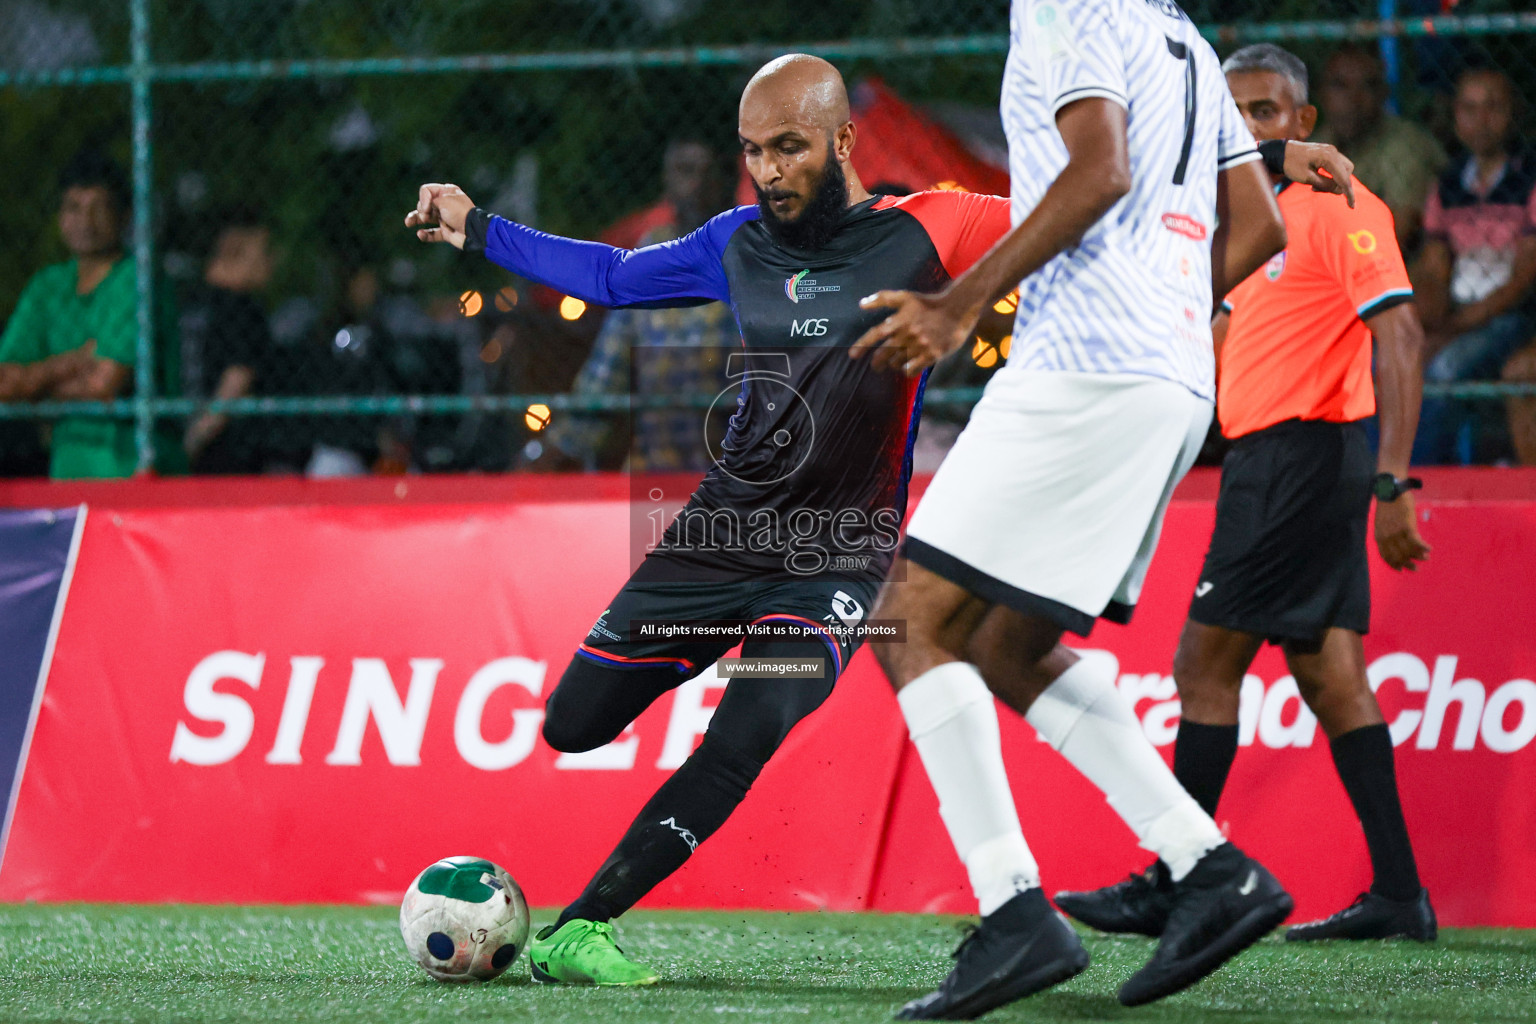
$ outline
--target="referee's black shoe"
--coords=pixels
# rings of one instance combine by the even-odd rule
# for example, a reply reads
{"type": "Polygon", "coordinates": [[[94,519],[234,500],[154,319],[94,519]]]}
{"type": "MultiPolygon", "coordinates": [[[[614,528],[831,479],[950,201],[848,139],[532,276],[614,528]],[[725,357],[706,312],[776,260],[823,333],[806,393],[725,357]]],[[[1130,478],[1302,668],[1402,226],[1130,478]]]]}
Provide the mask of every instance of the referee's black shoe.
{"type": "Polygon", "coordinates": [[[1294,926],[1287,930],[1286,939],[1290,941],[1347,940],[1369,940],[1403,938],[1424,942],[1436,941],[1437,935],[1437,920],[1426,889],[1421,889],[1417,896],[1407,901],[1394,901],[1371,892],[1362,893],[1349,907],[1323,919],[1294,926]]]}
{"type": "Polygon", "coordinates": [[[1174,883],[1174,902],[1159,944],[1151,960],[1121,987],[1118,998],[1123,1005],[1134,1006],[1157,1000],[1195,984],[1280,924],[1293,908],[1293,901],[1268,870],[1227,842],[1206,854],[1184,879],[1174,883]]]}
{"type": "Polygon", "coordinates": [[[906,1004],[895,1016],[901,1020],[969,1020],[1014,1000],[1020,999],[1072,978],[1086,968],[1090,957],[1074,930],[1057,914],[1038,887],[1017,895],[980,922],[955,951],[956,965],[935,992],[906,1004]]]}
{"type": "Polygon", "coordinates": [[[1159,859],[1141,873],[1134,873],[1121,882],[1092,891],[1062,891],[1055,895],[1054,902],[1066,914],[1102,932],[1138,934],[1156,938],[1161,936],[1174,902],[1174,887],[1166,866],[1159,859]]]}

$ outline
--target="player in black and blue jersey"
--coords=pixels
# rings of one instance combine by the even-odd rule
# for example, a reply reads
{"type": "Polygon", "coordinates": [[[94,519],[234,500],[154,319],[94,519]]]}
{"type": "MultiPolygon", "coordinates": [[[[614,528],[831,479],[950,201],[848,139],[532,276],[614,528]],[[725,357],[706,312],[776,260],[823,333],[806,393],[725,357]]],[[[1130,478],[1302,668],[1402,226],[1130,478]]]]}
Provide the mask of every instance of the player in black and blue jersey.
{"type": "Polygon", "coordinates": [[[883,288],[936,292],[977,260],[1010,226],[1007,200],[955,191],[872,197],[850,163],[856,135],[842,78],[828,62],[802,54],[768,63],[748,84],[741,101],[738,134],[760,202],[726,211],[681,239],[632,251],[542,233],[481,210],[453,185],[425,185],[406,223],[426,242],[449,242],[525,277],[597,305],[660,307],[727,301],[740,325],[742,388],[716,465],[588,634],[547,702],[544,738],[558,751],[588,751],[611,741],[658,697],[708,668],[743,636],[641,638],[631,624],[643,620],[722,620],[795,626],[792,635],[744,640],[743,657],[817,659],[823,667],[813,679],[732,678],[699,747],[648,802],[582,894],[529,947],[534,976],[541,981],[633,985],[654,983],[656,974],[626,959],[614,943],[611,923],[677,868],[724,823],[793,726],[822,703],[859,642],[854,628],[872,605],[898,545],[923,382],[847,358],[847,348],[885,314],[861,309],[859,299],[883,288]]]}

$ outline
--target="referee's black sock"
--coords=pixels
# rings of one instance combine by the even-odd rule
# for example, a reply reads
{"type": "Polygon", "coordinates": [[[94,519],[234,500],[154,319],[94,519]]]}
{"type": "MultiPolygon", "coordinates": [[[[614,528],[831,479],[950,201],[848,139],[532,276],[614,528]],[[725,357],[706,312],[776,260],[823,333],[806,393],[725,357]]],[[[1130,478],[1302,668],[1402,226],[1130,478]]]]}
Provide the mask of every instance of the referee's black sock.
{"type": "Polygon", "coordinates": [[[576,901],[566,908],[557,921],[557,928],[574,919],[606,921],[621,915],[686,862],[698,844],[716,832],[743,799],[763,766],[714,734],[708,732],[698,748],[645,805],[615,849],[576,901]]]}
{"type": "Polygon", "coordinates": [[[1239,730],[1237,725],[1226,726],[1201,724],[1184,719],[1180,722],[1176,736],[1173,771],[1177,780],[1207,814],[1213,818],[1237,751],[1239,730]]]}
{"type": "Polygon", "coordinates": [[[1374,875],[1371,891],[1390,900],[1403,901],[1414,899],[1422,889],[1401,806],[1395,775],[1394,752],[1387,724],[1377,724],[1359,728],[1337,736],[1330,743],[1336,768],[1364,830],[1374,875]]]}

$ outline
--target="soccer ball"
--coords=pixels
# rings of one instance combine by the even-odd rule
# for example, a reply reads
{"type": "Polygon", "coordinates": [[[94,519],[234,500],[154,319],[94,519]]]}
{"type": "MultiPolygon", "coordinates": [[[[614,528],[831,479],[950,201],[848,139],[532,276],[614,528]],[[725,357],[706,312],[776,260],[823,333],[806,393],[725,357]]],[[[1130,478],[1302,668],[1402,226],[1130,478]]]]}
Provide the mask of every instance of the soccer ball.
{"type": "Polygon", "coordinates": [[[520,888],[504,869],[485,859],[463,856],[442,859],[425,869],[407,889],[401,908],[400,925],[407,950],[429,975],[440,981],[492,980],[508,968],[527,944],[530,926],[529,910],[520,888]]]}

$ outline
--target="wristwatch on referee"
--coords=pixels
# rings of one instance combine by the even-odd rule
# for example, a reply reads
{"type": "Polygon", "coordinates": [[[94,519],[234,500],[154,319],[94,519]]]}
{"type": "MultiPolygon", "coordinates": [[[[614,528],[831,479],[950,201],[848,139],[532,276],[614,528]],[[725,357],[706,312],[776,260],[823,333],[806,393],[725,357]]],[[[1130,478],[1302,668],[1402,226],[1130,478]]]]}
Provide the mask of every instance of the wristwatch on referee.
{"type": "Polygon", "coordinates": [[[1413,477],[1403,478],[1398,478],[1390,472],[1381,472],[1374,477],[1372,483],[1372,490],[1376,499],[1381,502],[1393,502],[1406,491],[1421,489],[1423,485],[1421,480],[1413,477]]]}

